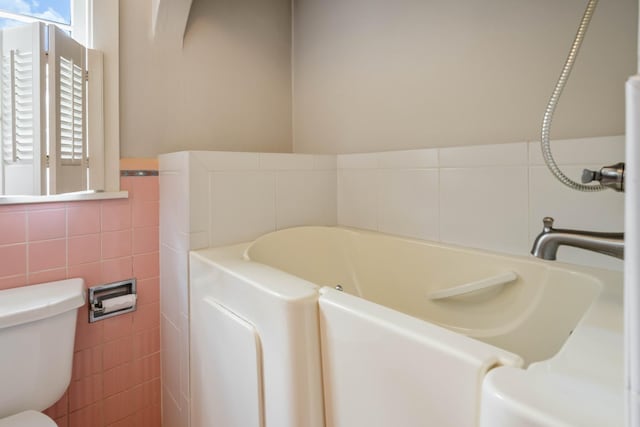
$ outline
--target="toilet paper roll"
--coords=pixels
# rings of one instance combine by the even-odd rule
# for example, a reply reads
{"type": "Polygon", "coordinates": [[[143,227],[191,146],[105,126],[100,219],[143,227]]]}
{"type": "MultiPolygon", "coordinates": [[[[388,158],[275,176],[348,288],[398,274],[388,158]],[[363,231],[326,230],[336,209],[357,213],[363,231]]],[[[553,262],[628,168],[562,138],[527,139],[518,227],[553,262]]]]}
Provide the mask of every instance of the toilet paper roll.
{"type": "Polygon", "coordinates": [[[137,294],[130,294],[108,299],[102,300],[103,314],[105,314],[135,306],[136,302],[137,294]]]}

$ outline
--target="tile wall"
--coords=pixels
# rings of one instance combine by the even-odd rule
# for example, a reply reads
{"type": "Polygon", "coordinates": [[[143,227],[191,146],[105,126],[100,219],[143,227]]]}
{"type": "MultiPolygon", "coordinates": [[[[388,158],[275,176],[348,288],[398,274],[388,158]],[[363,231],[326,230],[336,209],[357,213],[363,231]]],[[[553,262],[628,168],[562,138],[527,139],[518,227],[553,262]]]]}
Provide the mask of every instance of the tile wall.
{"type": "Polygon", "coordinates": [[[83,277],[87,286],[113,282],[134,277],[138,279],[138,311],[88,324],[86,307],[81,309],[78,316],[72,378],[70,387],[60,401],[45,411],[61,427],[160,427],[160,369],[158,211],[159,207],[158,177],[125,177],[121,179],[121,189],[130,191],[128,199],[0,206],[0,290],[9,288],[74,277],[83,277]]]}
{"type": "MultiPolygon", "coordinates": [[[[582,193],[566,188],[551,175],[544,164],[538,143],[523,143],[342,155],[338,155],[338,224],[518,255],[528,255],[535,236],[541,231],[543,216],[555,217],[555,227],[587,229],[602,231],[622,231],[624,226],[624,194],[611,191],[595,193],[582,193]]],[[[555,160],[567,175],[578,181],[584,167],[593,169],[624,160],[624,136],[554,141],[552,147],[555,160]]],[[[622,270],[622,261],[563,246],[559,252],[559,260],[569,262],[622,270]]]]}
{"type": "Polygon", "coordinates": [[[298,225],[336,225],[336,156],[257,153],[205,152],[179,152],[160,156],[160,225],[161,303],[163,403],[163,415],[164,427],[185,427],[189,425],[188,412],[189,398],[188,333],[188,250],[248,241],[268,232],[298,225]]]}

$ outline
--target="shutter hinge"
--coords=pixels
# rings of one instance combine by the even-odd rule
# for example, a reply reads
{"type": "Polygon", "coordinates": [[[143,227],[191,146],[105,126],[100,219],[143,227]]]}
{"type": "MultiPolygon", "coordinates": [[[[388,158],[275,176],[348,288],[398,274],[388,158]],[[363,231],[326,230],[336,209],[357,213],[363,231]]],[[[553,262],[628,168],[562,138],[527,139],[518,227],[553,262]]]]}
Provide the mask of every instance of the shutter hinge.
{"type": "Polygon", "coordinates": [[[45,157],[45,164],[46,168],[49,168],[50,164],[50,157],[51,156],[47,155],[45,157]]]}
{"type": "Polygon", "coordinates": [[[89,71],[87,70],[85,70],[85,81],[89,82],[87,81],[89,81],[89,71]]]}

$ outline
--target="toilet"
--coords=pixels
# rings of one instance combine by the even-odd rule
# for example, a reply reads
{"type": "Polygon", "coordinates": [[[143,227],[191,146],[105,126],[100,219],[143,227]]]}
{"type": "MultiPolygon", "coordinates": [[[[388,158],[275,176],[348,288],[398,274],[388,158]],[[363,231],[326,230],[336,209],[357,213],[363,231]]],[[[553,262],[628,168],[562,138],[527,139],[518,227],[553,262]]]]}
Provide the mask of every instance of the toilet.
{"type": "Polygon", "coordinates": [[[40,412],[57,402],[64,393],[70,383],[72,368],[77,311],[85,302],[84,282],[81,278],[64,280],[0,291],[0,427],[56,427],[56,423],[50,418],[40,412]]]}

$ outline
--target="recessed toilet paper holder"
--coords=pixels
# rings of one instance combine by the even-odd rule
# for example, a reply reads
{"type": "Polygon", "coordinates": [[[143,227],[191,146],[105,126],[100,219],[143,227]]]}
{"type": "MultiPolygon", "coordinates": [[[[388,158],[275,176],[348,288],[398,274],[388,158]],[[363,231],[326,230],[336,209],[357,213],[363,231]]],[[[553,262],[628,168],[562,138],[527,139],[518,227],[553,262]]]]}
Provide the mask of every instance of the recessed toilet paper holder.
{"type": "Polygon", "coordinates": [[[89,322],[91,323],[118,315],[128,313],[136,310],[136,302],[137,298],[136,285],[136,278],[92,287],[89,288],[89,322]]]}

